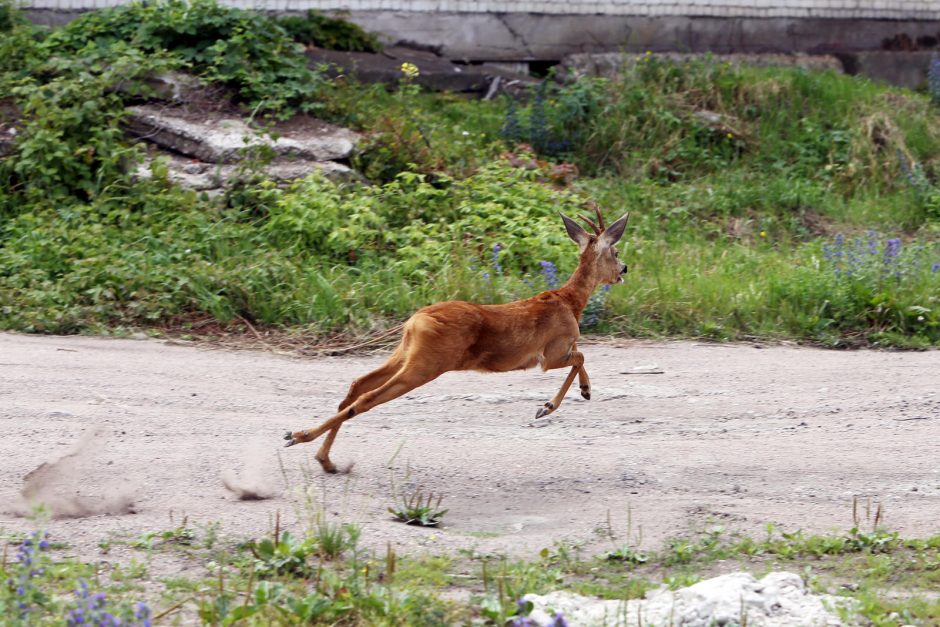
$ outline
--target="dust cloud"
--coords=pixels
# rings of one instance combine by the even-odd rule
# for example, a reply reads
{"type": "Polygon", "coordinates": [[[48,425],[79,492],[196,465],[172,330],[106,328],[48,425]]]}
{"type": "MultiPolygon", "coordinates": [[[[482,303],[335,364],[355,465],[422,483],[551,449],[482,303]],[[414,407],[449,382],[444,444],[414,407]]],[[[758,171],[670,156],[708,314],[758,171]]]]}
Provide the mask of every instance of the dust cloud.
{"type": "Polygon", "coordinates": [[[114,490],[118,480],[111,486],[101,486],[102,495],[94,496],[81,493],[79,484],[83,475],[81,465],[94,456],[95,451],[102,449],[105,434],[100,430],[94,430],[84,434],[72,449],[57,459],[42,463],[24,477],[24,484],[20,494],[21,502],[14,507],[13,514],[27,517],[37,506],[43,506],[52,518],[81,518],[91,516],[134,513],[133,496],[125,485],[123,490],[114,490]]]}
{"type": "Polygon", "coordinates": [[[245,450],[241,456],[240,470],[225,469],[221,473],[221,480],[226,489],[233,493],[240,500],[246,501],[253,500],[266,500],[276,496],[280,493],[275,484],[275,477],[281,474],[270,463],[270,454],[263,454],[258,451],[264,450],[264,445],[260,444],[245,450]]]}

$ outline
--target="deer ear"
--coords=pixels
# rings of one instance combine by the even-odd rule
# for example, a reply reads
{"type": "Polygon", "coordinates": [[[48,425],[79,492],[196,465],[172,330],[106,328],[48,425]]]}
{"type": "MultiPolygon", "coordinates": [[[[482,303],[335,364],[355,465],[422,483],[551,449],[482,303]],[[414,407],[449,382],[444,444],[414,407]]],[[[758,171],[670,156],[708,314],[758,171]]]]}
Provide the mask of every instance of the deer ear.
{"type": "Polygon", "coordinates": [[[607,247],[612,246],[618,242],[622,237],[629,217],[629,213],[625,213],[622,217],[605,229],[605,230],[599,237],[599,245],[602,247],[607,247]]]}
{"type": "Polygon", "coordinates": [[[570,238],[578,244],[581,251],[584,251],[591,241],[591,236],[573,220],[563,214],[560,214],[565,226],[567,232],[570,238]]]}

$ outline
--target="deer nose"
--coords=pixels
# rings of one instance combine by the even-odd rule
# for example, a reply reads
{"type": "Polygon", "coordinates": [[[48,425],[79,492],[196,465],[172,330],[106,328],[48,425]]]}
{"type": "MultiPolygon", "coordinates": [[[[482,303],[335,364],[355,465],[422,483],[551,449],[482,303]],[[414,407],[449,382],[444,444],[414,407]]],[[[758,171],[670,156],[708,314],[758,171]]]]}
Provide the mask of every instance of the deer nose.
{"type": "Polygon", "coordinates": [[[621,270],[621,274],[626,274],[628,271],[628,266],[625,264],[624,264],[621,270]]]}

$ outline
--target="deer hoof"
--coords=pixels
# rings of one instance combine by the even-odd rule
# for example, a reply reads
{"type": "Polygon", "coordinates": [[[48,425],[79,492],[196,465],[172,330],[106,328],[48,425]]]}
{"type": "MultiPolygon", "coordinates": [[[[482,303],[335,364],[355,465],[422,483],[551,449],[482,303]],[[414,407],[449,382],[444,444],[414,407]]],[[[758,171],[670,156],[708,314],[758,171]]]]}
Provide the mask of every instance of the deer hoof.
{"type": "Polygon", "coordinates": [[[294,445],[298,443],[293,437],[292,431],[287,431],[282,439],[287,440],[285,447],[289,447],[294,445]]]}
{"type": "Polygon", "coordinates": [[[586,400],[590,400],[591,398],[591,392],[588,390],[582,390],[581,392],[581,396],[586,400]]]}
{"type": "Polygon", "coordinates": [[[537,419],[541,418],[551,413],[555,408],[552,402],[547,402],[544,407],[541,408],[537,411],[536,418],[537,419]]]}

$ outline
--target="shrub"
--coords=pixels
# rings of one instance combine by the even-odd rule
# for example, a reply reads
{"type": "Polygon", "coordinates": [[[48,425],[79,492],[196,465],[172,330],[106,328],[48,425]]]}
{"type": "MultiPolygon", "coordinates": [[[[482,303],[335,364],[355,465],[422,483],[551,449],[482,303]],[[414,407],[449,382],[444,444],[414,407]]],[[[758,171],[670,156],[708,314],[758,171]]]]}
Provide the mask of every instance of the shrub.
{"type": "Polygon", "coordinates": [[[308,10],[305,17],[291,16],[278,18],[274,20],[297,42],[331,50],[367,52],[381,52],[382,46],[376,35],[367,32],[357,25],[342,19],[330,18],[315,10],[308,10]]]}
{"type": "Polygon", "coordinates": [[[308,68],[302,49],[277,22],[259,14],[218,4],[213,0],[159,0],[154,2],[137,2],[86,13],[51,35],[45,43],[50,54],[81,55],[95,49],[108,49],[122,43],[148,53],[168,53],[200,77],[232,87],[240,101],[252,109],[285,115],[297,110],[308,111],[318,108],[317,96],[322,84],[322,77],[308,68]]]}

